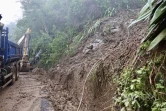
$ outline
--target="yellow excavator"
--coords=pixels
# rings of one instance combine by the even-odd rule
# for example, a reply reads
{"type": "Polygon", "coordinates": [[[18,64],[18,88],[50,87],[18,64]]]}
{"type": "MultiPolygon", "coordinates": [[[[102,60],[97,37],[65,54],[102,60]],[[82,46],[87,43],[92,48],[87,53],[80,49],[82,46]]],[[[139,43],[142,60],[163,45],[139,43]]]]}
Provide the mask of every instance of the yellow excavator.
{"type": "Polygon", "coordinates": [[[25,34],[21,37],[17,43],[19,46],[23,47],[23,55],[21,60],[20,61],[20,72],[29,72],[29,71],[31,68],[29,60],[29,46],[30,36],[31,30],[28,28],[25,34]]]}

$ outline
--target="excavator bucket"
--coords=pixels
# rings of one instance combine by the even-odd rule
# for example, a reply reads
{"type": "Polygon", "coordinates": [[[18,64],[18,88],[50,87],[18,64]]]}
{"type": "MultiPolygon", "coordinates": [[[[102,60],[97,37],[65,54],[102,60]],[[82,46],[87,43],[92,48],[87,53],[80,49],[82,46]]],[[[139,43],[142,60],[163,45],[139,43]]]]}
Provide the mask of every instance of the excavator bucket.
{"type": "Polygon", "coordinates": [[[24,63],[22,64],[21,64],[20,68],[20,72],[29,72],[30,68],[30,63],[24,63]]]}

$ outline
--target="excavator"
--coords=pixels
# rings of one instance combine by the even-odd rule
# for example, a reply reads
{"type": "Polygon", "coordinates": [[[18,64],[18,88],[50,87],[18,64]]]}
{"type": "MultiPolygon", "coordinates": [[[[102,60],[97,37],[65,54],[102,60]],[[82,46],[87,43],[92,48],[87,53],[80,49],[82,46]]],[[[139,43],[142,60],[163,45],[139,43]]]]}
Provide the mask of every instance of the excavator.
{"type": "Polygon", "coordinates": [[[31,62],[29,60],[29,43],[31,38],[30,36],[31,30],[28,28],[25,34],[21,37],[17,43],[19,46],[23,48],[23,55],[21,60],[20,61],[20,72],[28,72],[33,69],[33,65],[37,64],[37,63],[39,60],[42,53],[42,51],[40,48],[38,51],[35,55],[35,56],[31,62]]]}
{"type": "Polygon", "coordinates": [[[30,65],[29,58],[28,60],[29,56],[29,46],[30,36],[31,30],[28,28],[25,34],[21,37],[17,43],[20,47],[23,47],[23,55],[21,60],[20,61],[20,72],[29,72],[29,71],[32,67],[30,65]]]}

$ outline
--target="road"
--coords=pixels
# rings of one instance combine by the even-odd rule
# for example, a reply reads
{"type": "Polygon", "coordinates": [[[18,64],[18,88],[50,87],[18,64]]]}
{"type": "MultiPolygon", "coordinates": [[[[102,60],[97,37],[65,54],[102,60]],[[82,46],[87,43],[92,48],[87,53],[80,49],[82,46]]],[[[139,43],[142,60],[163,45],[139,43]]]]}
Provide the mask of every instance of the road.
{"type": "Polygon", "coordinates": [[[27,73],[21,73],[19,77],[19,80],[14,83],[14,85],[10,86],[8,86],[2,90],[0,92],[0,111],[54,111],[52,107],[50,102],[47,99],[48,94],[47,93],[44,89],[46,87],[41,82],[36,79],[37,77],[37,75],[33,75],[33,74],[29,72],[27,73]]]}

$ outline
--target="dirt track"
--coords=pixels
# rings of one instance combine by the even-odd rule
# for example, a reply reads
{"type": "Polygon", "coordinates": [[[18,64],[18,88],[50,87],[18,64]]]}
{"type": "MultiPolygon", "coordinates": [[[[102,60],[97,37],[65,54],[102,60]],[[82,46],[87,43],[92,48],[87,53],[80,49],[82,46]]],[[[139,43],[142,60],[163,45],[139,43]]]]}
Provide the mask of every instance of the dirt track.
{"type": "Polygon", "coordinates": [[[33,75],[32,73],[21,73],[18,81],[16,81],[14,85],[6,87],[6,88],[1,91],[0,92],[0,111],[54,111],[50,104],[50,102],[46,99],[47,97],[47,92],[45,91],[44,90],[45,85],[40,82],[41,81],[36,80],[37,77],[38,79],[37,75],[33,75]]]}

